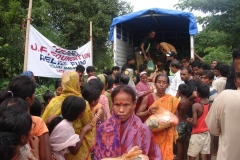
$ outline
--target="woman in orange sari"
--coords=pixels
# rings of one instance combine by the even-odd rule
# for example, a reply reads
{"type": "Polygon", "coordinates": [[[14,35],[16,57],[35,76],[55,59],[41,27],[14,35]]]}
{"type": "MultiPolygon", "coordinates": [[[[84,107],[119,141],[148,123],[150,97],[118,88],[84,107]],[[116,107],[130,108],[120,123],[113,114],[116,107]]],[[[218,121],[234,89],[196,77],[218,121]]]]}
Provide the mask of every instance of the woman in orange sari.
{"type": "MultiPolygon", "coordinates": [[[[179,101],[177,98],[165,93],[166,90],[169,85],[169,79],[167,75],[163,74],[160,74],[156,76],[155,81],[155,86],[157,90],[157,93],[155,93],[156,97],[158,97],[158,99],[153,99],[155,100],[152,104],[151,103],[149,108],[148,109],[149,103],[145,107],[141,105],[138,111],[137,115],[141,114],[139,115],[145,120],[152,114],[154,114],[158,109],[158,107],[162,107],[167,110],[174,114],[176,111],[179,101]]],[[[161,150],[163,157],[164,160],[172,160],[174,159],[173,148],[173,144],[177,139],[177,134],[176,127],[170,127],[166,129],[158,132],[153,132],[154,138],[161,150]]]]}

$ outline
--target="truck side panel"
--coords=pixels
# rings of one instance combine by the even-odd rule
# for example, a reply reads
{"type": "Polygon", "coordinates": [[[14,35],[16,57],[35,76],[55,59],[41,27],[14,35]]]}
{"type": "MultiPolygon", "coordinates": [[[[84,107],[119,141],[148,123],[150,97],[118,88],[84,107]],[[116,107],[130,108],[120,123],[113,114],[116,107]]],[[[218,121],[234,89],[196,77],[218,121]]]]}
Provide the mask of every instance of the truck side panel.
{"type": "Polygon", "coordinates": [[[114,57],[114,65],[116,65],[120,67],[122,67],[126,62],[127,56],[129,55],[133,55],[134,51],[134,46],[127,43],[121,40],[116,38],[116,50],[114,52],[115,56],[114,57]]]}

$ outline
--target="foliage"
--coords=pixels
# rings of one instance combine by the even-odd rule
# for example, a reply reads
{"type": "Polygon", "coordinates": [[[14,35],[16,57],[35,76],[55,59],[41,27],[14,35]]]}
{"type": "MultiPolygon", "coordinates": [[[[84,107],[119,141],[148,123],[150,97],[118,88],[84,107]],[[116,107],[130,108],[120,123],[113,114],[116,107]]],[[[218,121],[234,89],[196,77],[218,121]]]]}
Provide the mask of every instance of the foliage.
{"type": "Polygon", "coordinates": [[[191,11],[193,10],[197,10],[210,14],[207,16],[199,19],[199,22],[209,29],[218,31],[226,33],[226,37],[225,39],[226,45],[230,46],[232,49],[240,43],[240,36],[236,33],[240,33],[240,1],[238,0],[210,0],[212,1],[206,0],[179,0],[179,3],[175,6],[178,8],[183,9],[181,10],[187,9],[191,11]]]}
{"type": "Polygon", "coordinates": [[[212,1],[206,0],[179,0],[179,2],[175,7],[184,10],[186,9],[191,11],[196,10],[201,11],[208,14],[206,17],[197,17],[198,22],[204,26],[204,30],[198,34],[195,38],[195,49],[198,54],[209,64],[212,60],[217,60],[228,64],[232,61],[231,54],[231,50],[237,46],[240,42],[240,38],[238,34],[236,34],[240,32],[240,0],[210,0],[212,1]]]}
{"type": "Polygon", "coordinates": [[[0,78],[0,91],[5,91],[7,87],[8,83],[9,85],[9,80],[5,78],[0,78]]]}
{"type": "Polygon", "coordinates": [[[206,28],[207,29],[205,29],[195,36],[195,49],[199,56],[204,56],[209,53],[204,50],[208,47],[220,46],[225,44],[225,40],[227,36],[224,32],[221,32],[210,30],[206,28]]]}
{"type": "Polygon", "coordinates": [[[203,58],[205,62],[210,64],[212,60],[217,60],[224,63],[229,64],[230,64],[231,60],[231,46],[230,48],[227,44],[226,46],[225,40],[227,36],[224,32],[213,31],[206,28],[197,35],[195,37],[195,50],[199,56],[203,57],[203,58]]]}
{"type": "MultiPolygon", "coordinates": [[[[93,21],[93,55],[94,65],[97,69],[101,70],[108,67],[109,69],[112,65],[112,53],[108,44],[109,28],[111,22],[114,17],[128,13],[133,10],[129,3],[122,0],[66,0],[34,0],[33,3],[31,24],[46,37],[54,43],[64,48],[71,49],[76,49],[89,41],[89,22],[93,21]]],[[[0,0],[0,38],[0,63],[0,71],[1,77],[9,79],[21,73],[23,66],[24,52],[25,28],[20,27],[26,25],[26,21],[28,9],[28,1],[0,0]]],[[[37,82],[44,81],[39,78],[37,82]]],[[[49,81],[50,85],[52,83],[50,79],[49,81]]]]}
{"type": "Polygon", "coordinates": [[[216,60],[223,63],[230,65],[231,60],[232,62],[231,49],[225,45],[221,45],[223,46],[215,47],[208,47],[203,51],[208,53],[207,55],[203,57],[204,62],[210,64],[212,60],[216,60]]]}
{"type": "Polygon", "coordinates": [[[48,87],[44,85],[41,85],[36,88],[35,95],[39,100],[44,101],[43,98],[43,94],[48,90],[52,91],[54,94],[55,88],[54,90],[54,85],[51,85],[48,87]]]}

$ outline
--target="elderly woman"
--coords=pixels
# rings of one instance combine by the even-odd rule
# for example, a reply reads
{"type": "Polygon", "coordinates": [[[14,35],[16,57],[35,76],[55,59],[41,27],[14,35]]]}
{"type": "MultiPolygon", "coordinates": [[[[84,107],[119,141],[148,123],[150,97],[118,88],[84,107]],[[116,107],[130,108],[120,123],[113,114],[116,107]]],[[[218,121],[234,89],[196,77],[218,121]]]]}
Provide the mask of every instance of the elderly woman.
{"type": "MultiPolygon", "coordinates": [[[[80,97],[82,97],[81,93],[80,95],[79,77],[76,71],[69,71],[68,72],[64,72],[62,76],[62,87],[63,89],[61,95],[56,97],[52,99],[44,112],[42,118],[46,123],[47,119],[53,116],[59,116],[62,114],[61,111],[61,107],[64,100],[67,96],[72,95],[80,97]]],[[[81,148],[80,146],[79,152],[75,155],[70,154],[65,155],[66,159],[88,159],[90,160],[90,153],[92,148],[93,148],[95,140],[94,136],[95,134],[96,127],[92,127],[92,131],[90,131],[86,134],[83,142],[81,148]]],[[[82,119],[78,119],[74,121],[73,122],[73,126],[76,133],[80,135],[83,126],[84,126],[88,123],[93,120],[94,117],[91,111],[88,102],[86,108],[84,115],[82,119]]]]}
{"type": "MultiPolygon", "coordinates": [[[[178,105],[179,104],[179,100],[177,98],[165,93],[167,88],[169,85],[169,79],[167,75],[163,74],[160,74],[156,76],[155,81],[155,86],[158,92],[154,93],[148,95],[150,96],[146,96],[143,101],[136,114],[137,116],[141,118],[144,123],[150,115],[155,113],[158,109],[160,107],[162,107],[172,113],[175,113],[178,105]]],[[[177,137],[177,132],[175,127],[170,127],[166,129],[158,132],[154,132],[153,135],[157,143],[160,148],[163,155],[164,160],[173,160],[174,157],[173,152],[173,144],[177,137]]]]}
{"type": "Polygon", "coordinates": [[[126,85],[121,85],[116,87],[112,93],[111,96],[113,104],[113,114],[110,118],[100,125],[97,131],[97,136],[95,150],[95,159],[99,160],[103,158],[118,157],[132,149],[134,146],[138,146],[141,151],[142,149],[143,154],[148,156],[150,160],[163,160],[161,152],[153,137],[151,132],[147,126],[141,122],[141,120],[134,114],[134,110],[136,103],[136,96],[134,90],[130,87],[126,85]]]}

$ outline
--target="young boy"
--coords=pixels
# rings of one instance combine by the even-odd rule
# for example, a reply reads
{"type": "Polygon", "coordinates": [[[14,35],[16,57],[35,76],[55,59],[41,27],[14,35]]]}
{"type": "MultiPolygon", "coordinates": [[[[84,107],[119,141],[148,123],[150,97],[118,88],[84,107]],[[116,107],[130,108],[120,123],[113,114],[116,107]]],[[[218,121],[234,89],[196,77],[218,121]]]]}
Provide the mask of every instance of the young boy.
{"type": "Polygon", "coordinates": [[[181,98],[181,100],[178,106],[177,110],[177,114],[179,121],[179,123],[177,127],[178,137],[177,142],[178,154],[177,152],[178,158],[180,160],[181,160],[184,155],[185,160],[186,158],[187,160],[187,145],[186,147],[187,140],[191,133],[191,128],[189,124],[188,124],[186,120],[187,118],[187,114],[189,110],[191,104],[187,97],[188,92],[189,88],[188,85],[184,84],[180,84],[178,88],[178,94],[181,98]]]}
{"type": "Polygon", "coordinates": [[[120,67],[116,66],[115,66],[113,67],[112,68],[112,75],[113,79],[115,79],[115,75],[120,72],[120,67]]]}
{"type": "Polygon", "coordinates": [[[77,74],[78,72],[80,85],[81,87],[84,83],[84,77],[85,67],[81,65],[77,65],[76,70],[77,74]]]}
{"type": "Polygon", "coordinates": [[[205,160],[207,159],[207,154],[210,154],[210,144],[211,140],[209,131],[207,126],[205,122],[205,119],[208,113],[209,107],[209,102],[208,98],[209,94],[209,86],[204,84],[200,84],[197,88],[197,93],[200,98],[200,102],[198,103],[194,103],[192,107],[193,117],[191,118],[187,118],[187,122],[191,124],[193,126],[190,141],[188,150],[187,154],[189,155],[189,160],[195,160],[198,154],[201,153],[202,159],[205,160]]]}
{"type": "Polygon", "coordinates": [[[95,68],[92,66],[88,66],[86,69],[86,71],[88,75],[88,77],[94,76],[95,74],[95,68]]]}
{"type": "Polygon", "coordinates": [[[227,77],[230,71],[230,67],[229,66],[224,64],[220,64],[219,69],[219,73],[220,71],[218,78],[218,80],[217,78],[214,82],[213,80],[213,85],[216,89],[219,95],[223,90],[225,90],[226,83],[227,79],[227,77]]]}
{"type": "Polygon", "coordinates": [[[43,99],[45,102],[45,106],[42,110],[42,114],[43,113],[50,101],[55,97],[54,93],[48,90],[43,94],[43,99]]]}
{"type": "Polygon", "coordinates": [[[208,96],[209,100],[209,103],[212,103],[217,96],[218,95],[217,92],[216,88],[213,86],[212,87],[212,83],[214,79],[214,73],[212,71],[208,70],[204,70],[201,75],[201,81],[204,85],[205,84],[209,86],[209,98],[208,96]]]}

